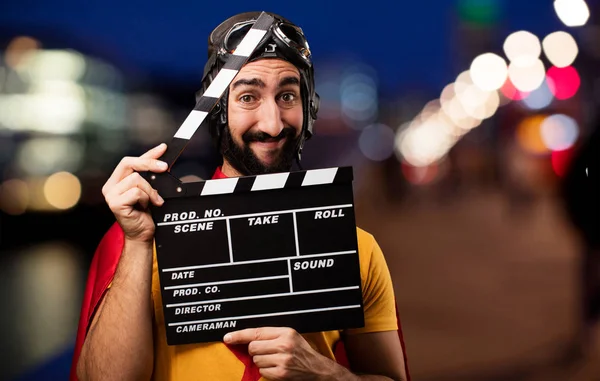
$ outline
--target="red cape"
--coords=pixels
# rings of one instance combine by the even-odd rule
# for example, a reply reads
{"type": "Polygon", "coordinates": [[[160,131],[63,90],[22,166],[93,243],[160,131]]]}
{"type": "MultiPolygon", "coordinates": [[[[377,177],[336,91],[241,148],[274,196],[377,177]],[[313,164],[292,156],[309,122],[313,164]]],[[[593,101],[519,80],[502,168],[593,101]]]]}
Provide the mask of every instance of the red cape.
{"type": "MultiPolygon", "coordinates": [[[[70,381],[78,381],[76,374],[76,368],[81,349],[90,323],[97,307],[114,276],[124,243],[124,234],[119,225],[115,222],[104,236],[96,250],[91,263],[83,299],[70,375],[70,381]]],[[[256,381],[260,378],[260,374],[251,357],[247,352],[247,347],[229,346],[230,350],[245,364],[246,368],[241,381],[256,381]]],[[[348,363],[342,341],[335,349],[335,356],[338,363],[348,367],[348,363]]],[[[407,377],[410,381],[405,345],[399,318],[398,319],[398,333],[403,351],[407,377]]],[[[227,178],[218,167],[213,178],[227,178]]]]}

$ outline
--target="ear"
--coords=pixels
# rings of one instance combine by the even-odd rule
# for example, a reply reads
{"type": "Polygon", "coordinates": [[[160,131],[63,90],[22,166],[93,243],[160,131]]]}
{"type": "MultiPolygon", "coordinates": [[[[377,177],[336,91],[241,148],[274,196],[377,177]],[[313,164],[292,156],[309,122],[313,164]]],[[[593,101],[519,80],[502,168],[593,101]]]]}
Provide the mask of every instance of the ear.
{"type": "Polygon", "coordinates": [[[317,115],[320,105],[320,95],[319,97],[318,93],[314,92],[313,100],[311,101],[310,110],[312,118],[315,120],[317,119],[317,115]]]}

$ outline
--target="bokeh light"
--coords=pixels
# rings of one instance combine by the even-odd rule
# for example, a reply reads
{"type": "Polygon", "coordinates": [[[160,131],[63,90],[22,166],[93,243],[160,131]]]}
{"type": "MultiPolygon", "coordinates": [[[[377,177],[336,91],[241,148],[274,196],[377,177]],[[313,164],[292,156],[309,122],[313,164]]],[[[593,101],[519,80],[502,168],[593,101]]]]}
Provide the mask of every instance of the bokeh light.
{"type": "Polygon", "coordinates": [[[508,74],[511,81],[517,90],[524,92],[530,92],[538,88],[544,80],[546,73],[543,62],[539,59],[535,59],[532,64],[526,66],[513,62],[509,65],[508,74]]]}
{"type": "MultiPolygon", "coordinates": [[[[20,325],[26,326],[28,329],[18,329],[20,338],[25,343],[33,343],[31,356],[40,359],[48,358],[62,352],[70,343],[74,325],[77,321],[79,309],[75,301],[80,299],[85,285],[81,270],[83,263],[82,251],[76,249],[74,244],[63,241],[52,240],[37,244],[36,239],[29,239],[34,231],[28,231],[24,234],[29,244],[19,251],[11,265],[10,285],[15,298],[20,301],[13,311],[20,325]]],[[[44,370],[43,374],[54,374],[50,378],[62,378],[52,371],[44,370]]],[[[44,377],[33,377],[39,379],[44,377]]]]}
{"type": "Polygon", "coordinates": [[[522,104],[529,109],[534,110],[539,110],[548,107],[552,102],[554,98],[551,87],[554,87],[547,82],[551,79],[546,78],[542,84],[537,89],[530,93],[522,100],[522,104]]]}
{"type": "Polygon", "coordinates": [[[450,83],[444,87],[440,95],[439,101],[441,106],[442,110],[444,110],[448,107],[450,102],[455,96],[454,83],[450,83]]]}
{"type": "Polygon", "coordinates": [[[427,119],[427,122],[438,126],[440,136],[441,135],[446,135],[457,138],[461,137],[472,128],[475,128],[471,126],[468,126],[464,128],[455,122],[442,111],[444,110],[440,110],[434,114],[427,119]]]}
{"type": "Polygon", "coordinates": [[[371,67],[363,65],[359,65],[351,68],[345,73],[340,85],[342,114],[352,127],[360,129],[376,119],[379,107],[378,100],[378,93],[377,78],[375,72],[371,67]]]}
{"type": "Polygon", "coordinates": [[[573,27],[582,26],[586,24],[590,16],[589,8],[584,0],[554,0],[554,8],[558,17],[566,26],[573,27]]]}
{"type": "Polygon", "coordinates": [[[476,127],[480,125],[481,121],[480,119],[475,118],[467,113],[457,96],[453,96],[449,101],[444,101],[442,111],[452,123],[464,130],[463,133],[476,127]]]}
{"type": "Polygon", "coordinates": [[[396,136],[396,141],[395,146],[401,158],[411,165],[418,167],[428,166],[436,162],[446,155],[446,154],[456,141],[457,137],[452,134],[448,133],[449,127],[444,125],[444,120],[440,118],[431,118],[419,124],[412,124],[404,130],[401,130],[396,136]]]}
{"type": "Polygon", "coordinates": [[[569,33],[562,31],[557,31],[546,36],[542,42],[544,52],[549,61],[555,66],[561,68],[571,65],[575,60],[578,54],[578,47],[576,41],[569,33]]]}
{"type": "Polygon", "coordinates": [[[579,135],[579,127],[576,121],[570,116],[562,114],[556,114],[546,117],[542,122],[540,128],[541,137],[546,147],[554,151],[561,151],[572,147],[576,141],[579,135]]]}
{"type": "Polygon", "coordinates": [[[5,50],[4,55],[4,60],[7,65],[13,69],[18,67],[23,60],[27,59],[30,55],[41,47],[40,41],[28,36],[19,36],[11,40],[5,50]]]}
{"type": "Polygon", "coordinates": [[[475,58],[472,63],[470,69],[470,75],[474,84],[483,90],[488,91],[498,90],[505,82],[508,75],[508,68],[505,60],[501,57],[492,53],[485,53],[475,58]]]}
{"type": "Polygon", "coordinates": [[[77,81],[84,75],[86,68],[86,62],[84,57],[79,53],[73,51],[61,50],[39,50],[32,54],[28,55],[15,69],[19,72],[27,74],[28,78],[34,82],[43,81],[77,81]]]}
{"type": "Polygon", "coordinates": [[[508,77],[506,81],[500,90],[501,94],[508,100],[517,101],[521,100],[525,98],[529,95],[529,92],[523,92],[518,90],[508,77]]]}
{"type": "Polygon", "coordinates": [[[550,80],[549,82],[550,88],[554,95],[557,99],[564,100],[573,97],[577,92],[581,83],[580,77],[577,71],[573,66],[568,66],[563,68],[559,68],[554,66],[548,69],[547,76],[550,80]]]}
{"type": "Polygon", "coordinates": [[[74,175],[68,172],[58,172],[48,177],[45,182],[43,188],[45,198],[50,205],[58,209],[63,210],[68,209],[76,205],[80,198],[81,194],[81,185],[79,179],[74,175]]]}
{"type": "Polygon", "coordinates": [[[559,151],[553,151],[551,155],[551,162],[552,168],[556,175],[562,177],[565,175],[571,163],[574,153],[574,149],[572,148],[559,151]]]}
{"type": "MultiPolygon", "coordinates": [[[[506,83],[505,83],[502,88],[498,91],[497,92],[499,99],[499,107],[505,106],[511,103],[514,100],[505,95],[504,92],[504,88],[506,85],[506,83]]],[[[515,90],[513,85],[513,88],[516,92],[516,88],[515,90]]]]}
{"type": "MultiPolygon", "coordinates": [[[[489,91],[483,90],[472,81],[470,70],[462,72],[457,78],[453,89],[455,93],[455,99],[460,103],[460,107],[466,115],[480,121],[489,117],[494,114],[499,104],[498,93],[494,90],[489,91]]],[[[464,115],[458,115],[455,111],[449,115],[452,120],[457,120],[456,124],[460,124],[460,119],[464,119],[464,115]]],[[[451,103],[448,105],[457,108],[457,106],[451,103]]],[[[473,124],[470,128],[476,127],[473,124]]],[[[447,97],[448,93],[443,96],[447,97]]]]}
{"type": "Polygon", "coordinates": [[[539,115],[526,116],[517,126],[515,138],[520,147],[526,151],[533,154],[548,154],[550,151],[543,138],[541,132],[541,126],[547,116],[543,115],[539,115]]]}
{"type": "Polygon", "coordinates": [[[35,131],[58,134],[68,134],[76,132],[81,128],[81,124],[86,116],[85,96],[82,87],[75,82],[55,80],[37,81],[30,84],[28,92],[24,94],[12,94],[0,96],[0,122],[10,128],[25,131],[35,131]]]}
{"type": "Polygon", "coordinates": [[[19,171],[25,175],[44,176],[59,171],[77,171],[83,164],[85,149],[84,145],[76,139],[65,137],[38,137],[31,138],[21,144],[17,152],[15,161],[19,171]]]}
{"type": "Polygon", "coordinates": [[[538,37],[532,33],[527,31],[522,30],[511,33],[506,39],[503,45],[503,49],[506,56],[510,61],[513,64],[523,67],[529,67],[535,64],[541,53],[541,44],[538,37]]]}
{"type": "Polygon", "coordinates": [[[421,111],[415,118],[415,120],[422,122],[426,121],[428,119],[438,113],[441,109],[441,100],[439,99],[435,99],[428,102],[427,102],[421,111]]]}
{"type": "Polygon", "coordinates": [[[426,185],[431,183],[435,180],[438,175],[439,171],[439,165],[435,163],[425,166],[413,166],[408,163],[403,161],[401,164],[401,170],[406,180],[410,183],[414,185],[426,185]]]}
{"type": "MultiPolygon", "coordinates": [[[[23,37],[13,40],[6,53],[10,58],[11,64],[0,68],[0,80],[4,77],[2,93],[0,97],[0,125],[6,129],[21,132],[40,132],[44,134],[58,134],[67,135],[79,133],[89,124],[102,128],[121,130],[126,123],[127,97],[121,90],[122,75],[113,65],[72,50],[41,50],[35,40],[23,37]]],[[[164,126],[165,131],[170,126],[164,126]]]]}

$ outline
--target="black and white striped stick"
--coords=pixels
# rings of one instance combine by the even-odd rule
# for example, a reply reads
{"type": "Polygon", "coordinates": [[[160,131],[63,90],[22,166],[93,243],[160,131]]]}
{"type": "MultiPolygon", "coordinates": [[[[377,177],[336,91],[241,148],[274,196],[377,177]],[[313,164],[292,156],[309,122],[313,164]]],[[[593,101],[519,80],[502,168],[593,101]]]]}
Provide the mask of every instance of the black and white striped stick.
{"type": "Polygon", "coordinates": [[[168,164],[170,169],[187,145],[194,134],[201,125],[206,125],[206,117],[216,104],[242,67],[247,61],[261,41],[273,23],[275,19],[263,11],[262,13],[235,50],[229,57],[223,67],[218,73],[207,89],[199,99],[194,108],[184,121],[175,134],[165,153],[160,159],[168,164]]]}

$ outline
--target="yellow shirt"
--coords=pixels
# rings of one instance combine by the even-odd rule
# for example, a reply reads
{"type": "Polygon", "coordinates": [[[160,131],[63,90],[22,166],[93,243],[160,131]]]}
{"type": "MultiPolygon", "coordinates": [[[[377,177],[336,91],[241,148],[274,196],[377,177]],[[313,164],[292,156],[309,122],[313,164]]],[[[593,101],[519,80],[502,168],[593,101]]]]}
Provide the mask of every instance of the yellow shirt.
{"type": "MultiPolygon", "coordinates": [[[[226,380],[241,381],[244,371],[244,365],[222,342],[168,346],[166,340],[166,335],[157,263],[155,252],[153,261],[152,296],[154,307],[153,331],[154,343],[154,367],[153,380],[175,380],[179,381],[204,380],[226,380]]],[[[373,236],[357,227],[358,249],[364,310],[365,324],[363,328],[312,333],[302,335],[313,348],[322,355],[334,360],[333,348],[343,334],[348,335],[364,333],[397,330],[396,308],[391,278],[382,251],[373,236]]]]}

